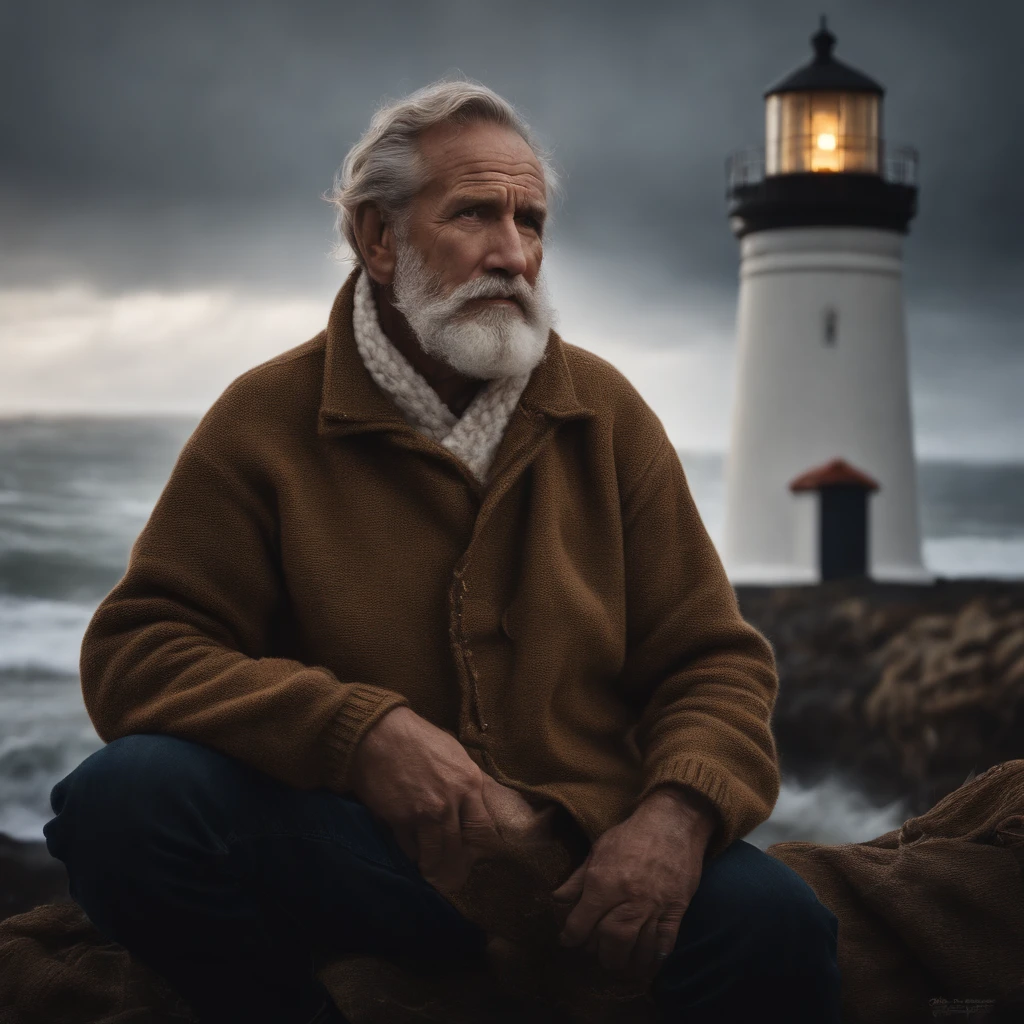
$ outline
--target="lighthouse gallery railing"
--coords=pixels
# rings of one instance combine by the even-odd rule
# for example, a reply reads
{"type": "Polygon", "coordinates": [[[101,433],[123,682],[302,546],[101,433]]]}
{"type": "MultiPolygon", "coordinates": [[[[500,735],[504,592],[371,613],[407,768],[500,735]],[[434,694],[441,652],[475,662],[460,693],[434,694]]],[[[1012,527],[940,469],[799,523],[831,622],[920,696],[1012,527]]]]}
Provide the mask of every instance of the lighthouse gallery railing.
{"type": "MultiPolygon", "coordinates": [[[[876,164],[878,171],[850,170],[812,170],[812,154],[817,143],[817,136],[786,137],[781,144],[788,154],[800,154],[801,171],[788,173],[839,174],[868,173],[878,176],[888,183],[916,188],[918,171],[918,154],[916,148],[906,145],[887,144],[883,141],[854,136],[840,136],[835,137],[835,150],[849,159],[849,163],[856,168],[861,168],[876,156],[869,162],[876,164]]],[[[767,178],[764,145],[739,149],[726,159],[726,198],[733,198],[737,189],[759,185],[767,178]]]]}

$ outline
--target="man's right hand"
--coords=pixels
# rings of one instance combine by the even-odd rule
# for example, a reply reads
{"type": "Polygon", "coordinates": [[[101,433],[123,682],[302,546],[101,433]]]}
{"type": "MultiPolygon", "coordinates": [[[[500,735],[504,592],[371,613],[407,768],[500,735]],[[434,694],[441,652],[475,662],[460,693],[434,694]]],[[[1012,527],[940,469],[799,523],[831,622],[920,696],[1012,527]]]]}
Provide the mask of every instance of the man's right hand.
{"type": "MultiPolygon", "coordinates": [[[[353,794],[374,814],[392,828],[400,847],[418,867],[425,880],[440,890],[457,891],[465,882],[476,859],[501,847],[503,841],[484,797],[485,787],[499,786],[476,765],[455,737],[430,723],[404,705],[390,710],[362,737],[353,754],[350,783],[353,794]]],[[[501,786],[524,803],[521,795],[501,786]]]]}

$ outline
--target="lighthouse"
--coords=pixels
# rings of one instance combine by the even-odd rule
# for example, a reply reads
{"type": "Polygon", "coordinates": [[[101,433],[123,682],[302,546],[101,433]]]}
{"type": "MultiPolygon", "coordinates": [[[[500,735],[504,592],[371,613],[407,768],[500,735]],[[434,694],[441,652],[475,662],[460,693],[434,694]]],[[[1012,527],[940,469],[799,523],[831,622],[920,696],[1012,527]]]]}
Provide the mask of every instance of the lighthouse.
{"type": "Polygon", "coordinates": [[[731,155],[726,168],[730,225],[740,244],[736,387],[726,472],[726,503],[722,558],[733,584],[817,583],[829,577],[828,566],[863,565],[862,574],[882,581],[927,582],[932,579],[922,561],[910,403],[902,280],[902,242],[916,211],[917,152],[888,144],[883,135],[882,85],[834,57],[836,39],[823,20],[812,40],[814,58],[765,92],[765,145],[731,155]],[[865,480],[859,491],[863,515],[835,514],[834,488],[808,486],[808,479],[848,489],[865,480]]]}

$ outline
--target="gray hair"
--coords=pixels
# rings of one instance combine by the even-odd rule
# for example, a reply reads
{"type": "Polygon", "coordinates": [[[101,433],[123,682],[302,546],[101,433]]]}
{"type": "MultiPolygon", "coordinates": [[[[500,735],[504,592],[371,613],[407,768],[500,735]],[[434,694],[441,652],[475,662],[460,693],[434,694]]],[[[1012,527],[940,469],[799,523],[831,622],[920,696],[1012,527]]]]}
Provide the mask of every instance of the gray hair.
{"type": "MultiPolygon", "coordinates": [[[[510,128],[524,139],[540,162],[548,195],[558,195],[560,182],[549,153],[540,146],[528,124],[514,106],[484,85],[466,79],[441,79],[397,101],[384,103],[374,115],[369,128],[349,152],[335,177],[333,189],[323,197],[337,209],[336,225],[340,239],[348,243],[357,262],[364,262],[356,242],[352,217],[361,203],[372,202],[386,215],[398,221],[427,180],[418,146],[419,136],[428,129],[441,123],[462,124],[482,120],[510,128]]],[[[345,251],[340,240],[334,254],[345,251]]]]}

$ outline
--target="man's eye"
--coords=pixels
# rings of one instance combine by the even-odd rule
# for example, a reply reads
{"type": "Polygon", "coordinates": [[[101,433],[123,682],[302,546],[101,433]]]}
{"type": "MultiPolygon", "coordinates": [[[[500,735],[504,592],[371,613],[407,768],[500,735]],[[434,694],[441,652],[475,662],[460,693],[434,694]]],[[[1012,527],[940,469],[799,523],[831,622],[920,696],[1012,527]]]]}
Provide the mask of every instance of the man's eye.
{"type": "Polygon", "coordinates": [[[534,217],[528,215],[521,218],[521,222],[531,229],[539,231],[540,229],[540,222],[534,217]]]}
{"type": "Polygon", "coordinates": [[[469,216],[474,216],[479,215],[480,211],[480,207],[470,207],[459,211],[458,216],[462,217],[469,216]]]}

